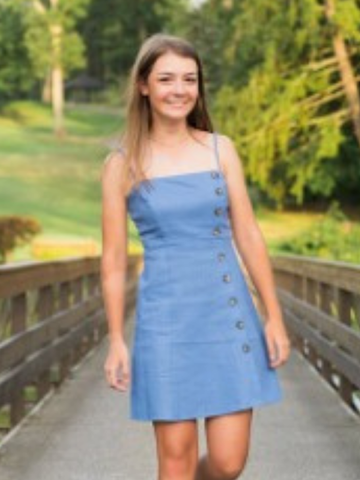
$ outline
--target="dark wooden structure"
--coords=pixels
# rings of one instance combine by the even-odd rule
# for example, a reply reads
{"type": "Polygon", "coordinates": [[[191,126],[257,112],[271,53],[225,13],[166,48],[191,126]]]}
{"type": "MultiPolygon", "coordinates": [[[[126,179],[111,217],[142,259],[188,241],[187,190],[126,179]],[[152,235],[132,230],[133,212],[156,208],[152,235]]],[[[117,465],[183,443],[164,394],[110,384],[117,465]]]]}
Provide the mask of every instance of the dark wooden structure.
{"type": "MultiPolygon", "coordinates": [[[[52,387],[60,385],[75,364],[104,337],[107,330],[100,281],[100,257],[95,257],[66,259],[47,262],[36,262],[20,265],[15,264],[0,266],[0,408],[4,416],[4,408],[8,408],[9,424],[3,431],[11,428],[19,422],[33,404],[41,400],[52,387]],[[29,394],[25,395],[25,390],[30,386],[35,392],[29,406],[29,394]]],[[[140,257],[133,256],[128,259],[126,316],[134,304],[140,257]]]]}
{"type": "Polygon", "coordinates": [[[281,302],[287,327],[293,344],[316,369],[323,378],[339,393],[341,397],[355,412],[359,414],[360,392],[360,266],[336,261],[327,261],[299,256],[281,256],[272,258],[279,298],[281,302]]]}
{"type": "Polygon", "coordinates": [[[80,101],[85,101],[89,102],[92,98],[94,93],[104,90],[105,84],[101,81],[96,78],[90,76],[86,73],[80,73],[77,77],[70,80],[65,83],[65,90],[67,98],[68,99],[80,101]]]}

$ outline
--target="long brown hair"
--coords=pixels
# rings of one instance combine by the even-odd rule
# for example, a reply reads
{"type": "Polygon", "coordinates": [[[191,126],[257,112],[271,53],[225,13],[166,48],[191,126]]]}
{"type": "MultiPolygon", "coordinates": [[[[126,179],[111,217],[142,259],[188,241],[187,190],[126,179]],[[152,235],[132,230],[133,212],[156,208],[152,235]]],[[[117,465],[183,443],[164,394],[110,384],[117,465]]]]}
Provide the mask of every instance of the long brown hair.
{"type": "Polygon", "coordinates": [[[126,196],[133,187],[146,178],[143,171],[143,166],[148,136],[152,126],[152,114],[150,104],[147,97],[142,95],[139,88],[139,81],[146,82],[154,64],[159,57],[165,53],[172,52],[183,57],[191,58],[196,62],[198,69],[198,89],[199,93],[197,101],[193,109],[187,117],[187,125],[206,131],[213,132],[213,126],[207,108],[205,98],[204,80],[202,64],[199,56],[192,44],[185,39],[167,34],[157,33],[147,38],[141,46],[131,70],[126,91],[126,109],[125,128],[121,136],[121,143],[124,156],[124,182],[122,186],[126,196]]]}

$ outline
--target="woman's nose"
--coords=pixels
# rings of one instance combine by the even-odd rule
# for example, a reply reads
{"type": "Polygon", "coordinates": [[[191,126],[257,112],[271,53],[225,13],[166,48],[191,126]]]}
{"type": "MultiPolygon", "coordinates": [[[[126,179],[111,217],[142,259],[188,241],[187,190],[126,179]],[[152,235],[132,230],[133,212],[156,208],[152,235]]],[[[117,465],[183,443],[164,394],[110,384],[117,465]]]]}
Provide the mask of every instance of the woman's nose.
{"type": "Polygon", "coordinates": [[[180,93],[180,94],[184,92],[184,83],[180,80],[175,82],[174,83],[174,90],[176,93],[180,93]]]}

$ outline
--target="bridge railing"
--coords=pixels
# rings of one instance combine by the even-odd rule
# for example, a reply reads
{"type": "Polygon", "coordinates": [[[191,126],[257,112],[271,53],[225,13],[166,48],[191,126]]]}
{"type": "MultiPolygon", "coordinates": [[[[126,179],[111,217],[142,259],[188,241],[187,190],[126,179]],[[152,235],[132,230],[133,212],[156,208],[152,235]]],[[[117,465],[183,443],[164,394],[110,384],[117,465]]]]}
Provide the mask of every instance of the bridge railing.
{"type": "Polygon", "coordinates": [[[329,261],[299,256],[279,256],[271,258],[278,290],[279,299],[282,305],[284,316],[293,344],[316,369],[323,378],[338,392],[341,397],[352,410],[359,414],[360,395],[360,266],[336,261],[329,261]]]}
{"type": "MultiPolygon", "coordinates": [[[[45,262],[35,262],[21,265],[13,264],[0,266],[0,418],[2,434],[6,433],[21,420],[24,416],[51,388],[59,385],[70,372],[72,367],[100,341],[106,332],[106,320],[102,298],[100,279],[100,257],[84,257],[45,262]]],[[[141,258],[136,256],[129,256],[128,263],[125,317],[133,307],[136,295],[137,273],[141,258]]]]}

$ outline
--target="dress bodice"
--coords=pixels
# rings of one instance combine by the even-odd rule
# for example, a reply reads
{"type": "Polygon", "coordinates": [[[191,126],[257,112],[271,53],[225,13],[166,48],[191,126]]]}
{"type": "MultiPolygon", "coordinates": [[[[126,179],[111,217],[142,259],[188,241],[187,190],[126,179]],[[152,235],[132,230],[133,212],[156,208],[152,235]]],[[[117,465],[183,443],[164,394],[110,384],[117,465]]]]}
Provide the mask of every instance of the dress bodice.
{"type": "Polygon", "coordinates": [[[213,134],[215,149],[215,166],[211,169],[171,175],[154,177],[148,181],[141,182],[138,188],[132,190],[127,198],[128,211],[137,228],[145,250],[167,245],[205,243],[211,241],[231,237],[231,231],[229,219],[229,211],[228,194],[225,177],[220,167],[216,142],[216,133],[213,134]]]}

